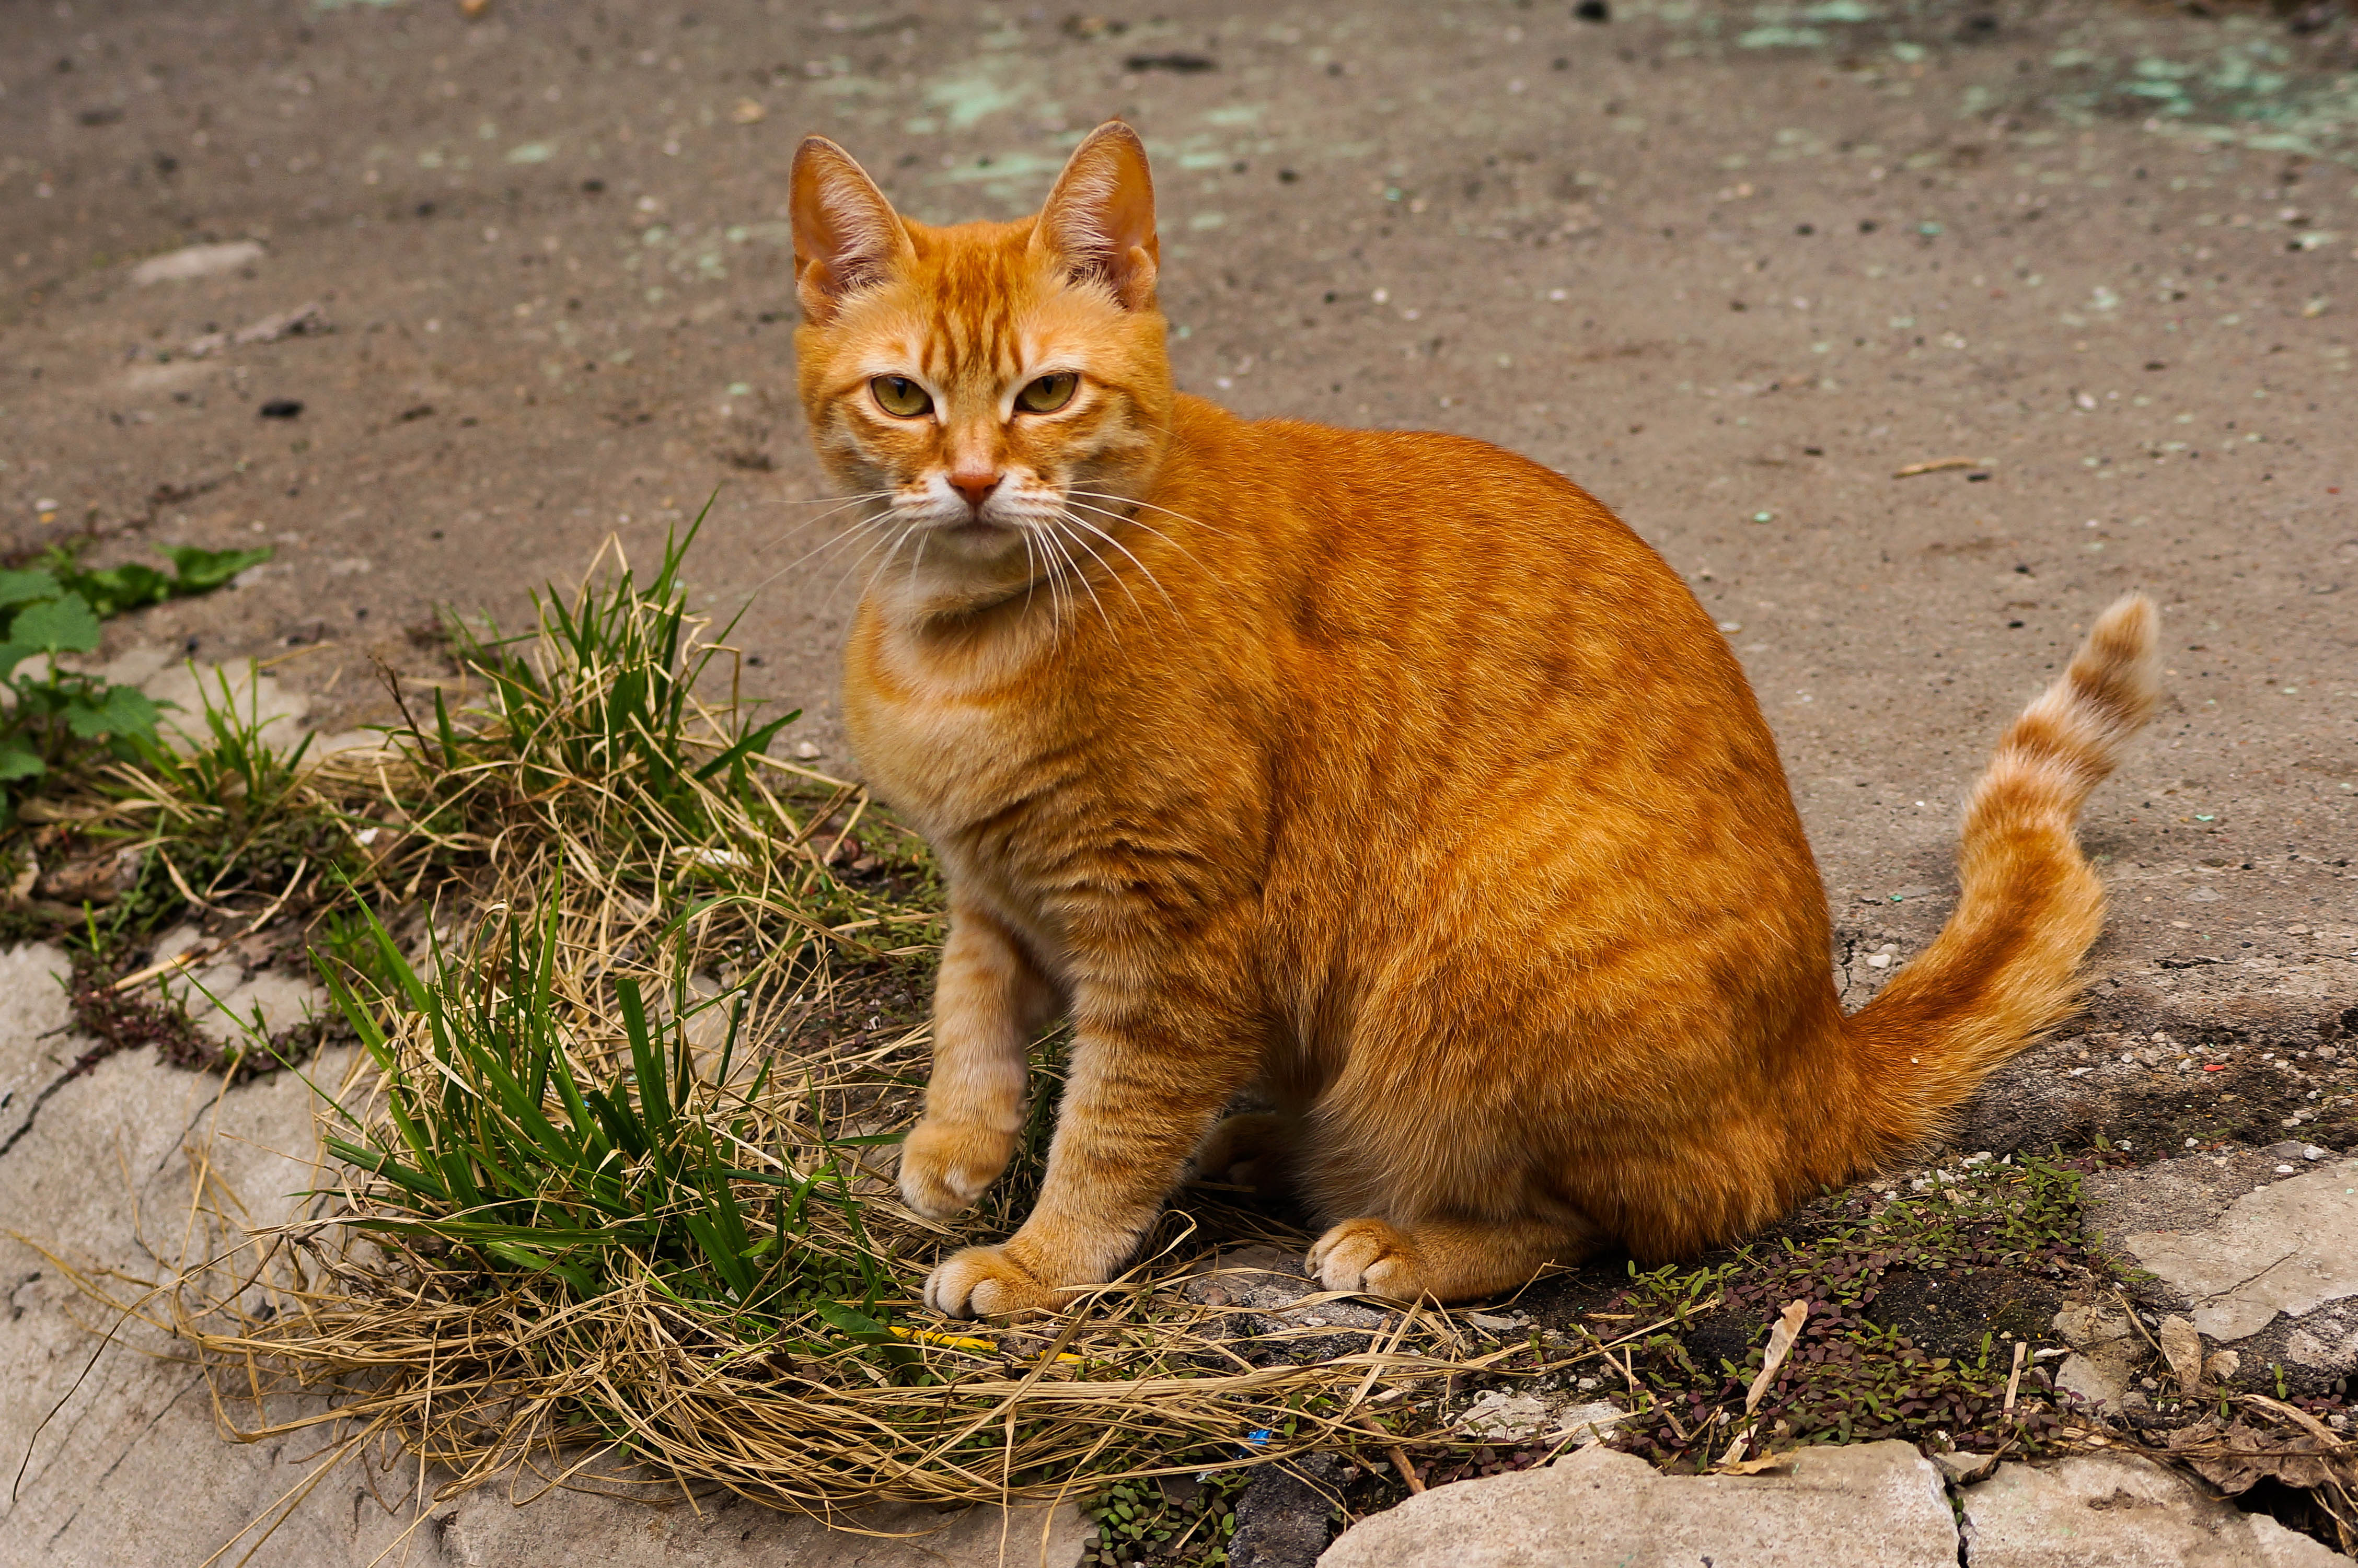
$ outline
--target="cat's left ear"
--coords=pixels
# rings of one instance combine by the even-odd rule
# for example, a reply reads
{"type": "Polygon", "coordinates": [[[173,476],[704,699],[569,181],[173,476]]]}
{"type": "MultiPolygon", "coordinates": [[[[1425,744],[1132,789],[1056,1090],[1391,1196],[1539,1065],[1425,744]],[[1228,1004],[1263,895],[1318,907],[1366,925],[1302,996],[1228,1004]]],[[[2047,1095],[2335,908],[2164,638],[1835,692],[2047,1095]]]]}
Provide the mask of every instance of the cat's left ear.
{"type": "Polygon", "coordinates": [[[1159,259],[1152,182],[1145,150],[1135,130],[1116,120],[1098,127],[1076,149],[1042,210],[1032,243],[1055,254],[1076,277],[1094,277],[1106,283],[1125,308],[1141,310],[1152,305],[1159,259]]]}

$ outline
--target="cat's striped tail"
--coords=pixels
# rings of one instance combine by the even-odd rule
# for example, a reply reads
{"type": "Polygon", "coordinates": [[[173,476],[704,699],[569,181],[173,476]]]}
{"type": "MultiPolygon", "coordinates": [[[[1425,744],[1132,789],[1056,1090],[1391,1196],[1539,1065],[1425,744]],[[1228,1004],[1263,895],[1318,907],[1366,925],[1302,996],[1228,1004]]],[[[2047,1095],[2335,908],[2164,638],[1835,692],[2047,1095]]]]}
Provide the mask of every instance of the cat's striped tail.
{"type": "Polygon", "coordinates": [[[2133,593],[2116,601],[2098,620],[2068,670],[2009,727],[1966,807],[1959,855],[1962,892],[1958,906],[1934,941],[1845,1025],[1858,1065],[1872,1147],[1860,1152],[1869,1162],[1934,1138],[1985,1075],[2069,1014],[2077,1001],[2076,967],[2101,930],[2103,887],[2075,842],[2074,823],[2082,806],[2151,716],[2158,700],[2158,611],[2147,596],[2133,593]]]}

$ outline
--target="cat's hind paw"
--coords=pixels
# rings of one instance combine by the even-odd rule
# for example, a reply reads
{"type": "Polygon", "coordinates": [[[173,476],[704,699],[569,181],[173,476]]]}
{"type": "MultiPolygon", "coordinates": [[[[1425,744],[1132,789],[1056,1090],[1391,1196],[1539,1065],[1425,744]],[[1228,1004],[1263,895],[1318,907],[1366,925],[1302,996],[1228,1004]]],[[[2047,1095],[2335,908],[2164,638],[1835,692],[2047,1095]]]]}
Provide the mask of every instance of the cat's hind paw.
{"type": "Polygon", "coordinates": [[[1352,1292],[1412,1303],[1429,1292],[1422,1278],[1422,1260],[1412,1240],[1382,1219],[1361,1217],[1342,1222],[1325,1232],[1311,1248],[1305,1262],[1325,1290],[1352,1292]]]}
{"type": "Polygon", "coordinates": [[[1039,1281],[999,1247],[977,1247],[961,1249],[936,1266],[926,1281],[923,1296],[928,1308],[947,1317],[996,1317],[1026,1311],[1058,1311],[1067,1292],[1039,1281]]]}
{"type": "Polygon", "coordinates": [[[1279,1195],[1290,1189],[1297,1124],[1291,1119],[1273,1112],[1246,1112],[1226,1118],[1215,1127],[1195,1157],[1195,1166],[1202,1180],[1248,1186],[1264,1195],[1279,1195]]]}

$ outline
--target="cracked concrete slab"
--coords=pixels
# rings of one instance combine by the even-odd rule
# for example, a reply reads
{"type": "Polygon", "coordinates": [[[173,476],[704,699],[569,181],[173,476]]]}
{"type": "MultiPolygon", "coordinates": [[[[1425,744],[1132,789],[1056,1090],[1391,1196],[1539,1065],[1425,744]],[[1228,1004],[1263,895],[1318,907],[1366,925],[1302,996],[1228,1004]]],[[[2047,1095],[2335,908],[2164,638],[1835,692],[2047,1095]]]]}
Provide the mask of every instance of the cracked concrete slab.
{"type": "Polygon", "coordinates": [[[2234,1200],[2214,1224],[2199,1229],[2135,1230],[2119,1238],[2138,1263],[2189,1299],[2193,1325],[2210,1338],[2226,1343],[2244,1339],[2266,1327],[2281,1314],[2298,1318],[2358,1292],[2358,1162],[2337,1161],[2274,1183],[2234,1200]]]}
{"type": "MultiPolygon", "coordinates": [[[[205,1387],[164,1336],[136,1319],[122,1320],[77,1291],[59,1266],[119,1268],[133,1277],[160,1278],[186,1247],[202,1250],[211,1239],[189,1207],[191,1161],[208,1161],[220,1198],[243,1206],[258,1225],[292,1214],[313,1180],[310,1090],[285,1073],[224,1093],[218,1080],[166,1066],[150,1048],[103,1058],[80,1076],[55,1078],[38,1118],[0,1160],[0,1210],[13,1237],[0,1239],[8,1309],[0,1325],[0,1454],[26,1465],[21,1486],[0,1508],[0,1534],[11,1542],[12,1563],[111,1565],[201,1560],[308,1476],[315,1442],[276,1440],[254,1448],[222,1443],[205,1387]]],[[[334,1487],[306,1504],[260,1561],[336,1563],[357,1538],[336,1522],[352,1500],[334,1487]]],[[[20,948],[1,959],[21,973],[58,962],[55,949],[20,948]]],[[[53,1053],[70,1064],[93,1043],[69,1033],[53,1053]]],[[[0,1041],[0,1058],[15,1057],[21,1042],[0,1041]]],[[[319,1065],[332,1081],[341,1068],[332,1059],[319,1065]]]]}
{"type": "Polygon", "coordinates": [[[600,1568],[702,1568],[706,1564],[741,1563],[749,1568],[1072,1568],[1091,1529],[1071,1504],[971,1509],[946,1513],[914,1506],[885,1506],[846,1514],[840,1530],[730,1498],[656,1509],[636,1501],[560,1494],[519,1509],[496,1493],[478,1493],[437,1514],[439,1548],[450,1568],[505,1568],[526,1563],[594,1563],[600,1568]]]}
{"type": "Polygon", "coordinates": [[[2146,1460],[2100,1454],[2070,1457],[2050,1467],[2006,1463],[1990,1480],[1960,1490],[1964,1555],[1956,1560],[1981,1568],[2335,1568],[2352,1560],[2262,1514],[2244,1514],[2172,1470],[2146,1460]]]}
{"type": "Polygon", "coordinates": [[[1354,1525],[1318,1558],[1318,1568],[1682,1568],[1706,1560],[1720,1568],[1955,1568],[1957,1534],[1941,1474],[1910,1444],[1887,1442],[1847,1447],[1798,1450],[1788,1472],[1750,1477],[1664,1476],[1636,1456],[1599,1448],[1575,1453],[1548,1466],[1437,1487],[1354,1525]]]}
{"type": "Polygon", "coordinates": [[[65,989],[58,979],[67,969],[63,952],[50,945],[28,945],[0,951],[0,1154],[19,1140],[77,1054],[67,1046],[72,1013],[65,989]]]}
{"type": "Polygon", "coordinates": [[[2351,1560],[2261,1514],[2245,1514],[2167,1466],[2130,1455],[2078,1455],[2041,1467],[1967,1457],[1955,1469],[1988,1478],[1953,1486],[1909,1444],[1890,1442],[1795,1451],[1790,1473],[1750,1477],[1660,1476],[1637,1458],[1600,1448],[1573,1454],[1545,1468],[1441,1487],[1352,1526],[1316,1562],[1321,1568],[1688,1568],[1700,1562],[1720,1568],[2346,1568],[2351,1560]]]}

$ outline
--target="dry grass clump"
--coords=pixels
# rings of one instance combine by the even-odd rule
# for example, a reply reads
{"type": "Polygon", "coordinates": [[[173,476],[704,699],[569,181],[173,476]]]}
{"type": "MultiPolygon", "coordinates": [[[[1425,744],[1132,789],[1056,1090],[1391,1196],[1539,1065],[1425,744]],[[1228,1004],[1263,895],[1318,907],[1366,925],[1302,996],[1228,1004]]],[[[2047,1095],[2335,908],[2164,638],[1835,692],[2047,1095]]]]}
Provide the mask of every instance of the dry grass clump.
{"type": "Polygon", "coordinates": [[[231,725],[208,754],[121,773],[115,811],[162,857],[233,867],[222,838],[308,846],[265,914],[302,906],[339,1011],[363,1046],[343,1084],[319,1086],[333,1180],[296,1224],[256,1228],[200,1173],[195,1203],[207,1234],[171,1278],[83,1272],[85,1289],[177,1336],[209,1372],[225,1430],[248,1441],[329,1427],[354,1448],[386,1441],[440,1471],[444,1497],[519,1466],[577,1487],[666,1480],[821,1515],[875,1499],[951,1502],[1056,1496],[1121,1477],[1238,1465],[1322,1446],[1446,1440],[1435,1385],[1455,1376],[1551,1371],[1597,1352],[1474,1341],[1439,1312],[1400,1314],[1347,1355],[1298,1365],[1174,1288],[1213,1236],[1303,1242],[1206,1196],[1170,1217],[1145,1262],[1052,1321],[1004,1329],[927,1321],[914,1290],[941,1248],[1005,1235],[1037,1186],[1056,1076],[1053,1041],[1038,1052],[1034,1123],[1013,1173],[961,1224],[932,1223],[898,1204],[884,1152],[914,1116],[925,1033],[914,1006],[939,942],[937,895],[920,845],[878,820],[860,790],[763,755],[784,719],[752,724],[715,662],[730,652],[686,610],[680,544],[643,587],[620,560],[568,600],[546,598],[530,635],[462,641],[474,701],[412,696],[383,748],[303,768],[231,725]]]}

